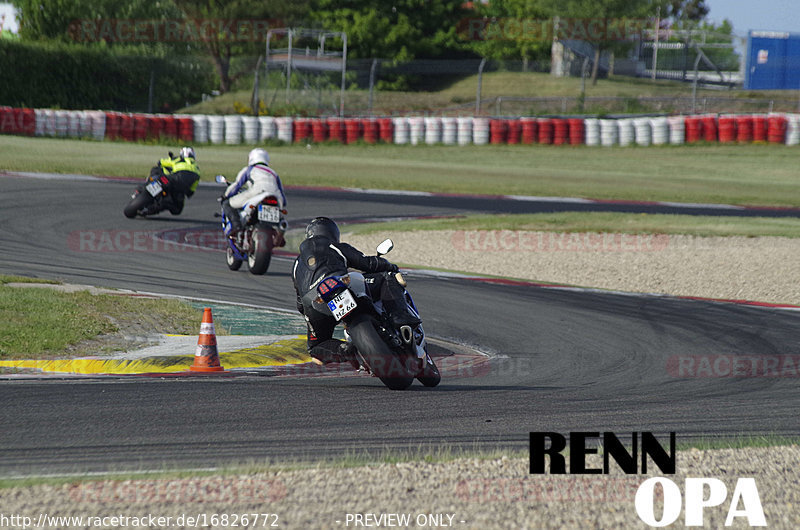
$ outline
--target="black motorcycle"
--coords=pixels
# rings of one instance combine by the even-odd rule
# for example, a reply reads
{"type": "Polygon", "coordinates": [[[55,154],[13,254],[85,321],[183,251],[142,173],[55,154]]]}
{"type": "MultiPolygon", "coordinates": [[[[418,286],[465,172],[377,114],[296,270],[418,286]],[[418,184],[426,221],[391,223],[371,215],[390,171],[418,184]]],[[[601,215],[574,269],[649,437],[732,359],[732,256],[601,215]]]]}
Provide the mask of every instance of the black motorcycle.
{"type": "Polygon", "coordinates": [[[177,185],[170,176],[153,170],[145,181],[137,187],[123,211],[126,218],[134,218],[138,215],[143,216],[154,215],[168,209],[174,215],[179,214],[183,206],[172,195],[178,193],[177,185]]]}
{"type": "MultiPolygon", "coordinates": [[[[346,336],[357,349],[356,357],[363,369],[380,378],[387,387],[393,390],[403,390],[409,387],[415,378],[427,387],[436,387],[442,378],[438,369],[428,353],[426,338],[418,310],[406,288],[406,283],[401,273],[378,273],[384,275],[383,281],[397,281],[402,287],[407,314],[413,318],[407,323],[399,322],[387,309],[387,301],[374,299],[369,295],[364,275],[358,272],[351,272],[345,275],[325,277],[308,296],[313,298],[312,305],[318,312],[330,314],[339,322],[344,322],[346,336]]],[[[387,239],[377,247],[378,255],[387,254],[393,247],[392,241],[387,239]]]]}

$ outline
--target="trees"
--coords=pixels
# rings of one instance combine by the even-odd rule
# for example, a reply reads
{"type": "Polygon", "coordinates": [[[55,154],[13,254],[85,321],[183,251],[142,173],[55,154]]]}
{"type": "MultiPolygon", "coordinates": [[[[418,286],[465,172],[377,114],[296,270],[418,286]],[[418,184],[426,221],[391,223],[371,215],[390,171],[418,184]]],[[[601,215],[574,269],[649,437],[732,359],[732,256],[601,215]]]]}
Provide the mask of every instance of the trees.
{"type": "Polygon", "coordinates": [[[548,31],[547,13],[540,0],[508,0],[504,2],[493,2],[475,5],[474,18],[468,19],[465,36],[470,42],[469,47],[482,56],[495,60],[520,59],[524,62],[549,56],[551,44],[548,31]]]}
{"type": "Polygon", "coordinates": [[[460,48],[457,41],[457,23],[465,15],[461,7],[463,0],[395,0],[391,3],[378,0],[317,0],[312,16],[316,26],[326,29],[346,32],[348,36],[348,56],[355,58],[382,58],[397,62],[406,61],[420,56],[437,57],[460,48]]]}
{"type": "Polygon", "coordinates": [[[201,35],[199,46],[206,51],[212,60],[220,81],[220,92],[228,92],[236,76],[231,74],[231,60],[235,55],[256,54],[264,46],[267,29],[274,24],[289,25],[306,10],[309,4],[309,0],[173,0],[175,4],[187,18],[206,28],[201,35]]]}
{"type": "MultiPolygon", "coordinates": [[[[639,19],[654,16],[656,12],[656,7],[662,5],[662,0],[565,0],[541,0],[550,15],[565,18],[572,18],[588,20],[614,20],[639,19]]],[[[602,52],[619,44],[607,39],[598,39],[591,43],[594,48],[594,58],[591,78],[593,84],[596,84],[600,59],[602,52]]]]}

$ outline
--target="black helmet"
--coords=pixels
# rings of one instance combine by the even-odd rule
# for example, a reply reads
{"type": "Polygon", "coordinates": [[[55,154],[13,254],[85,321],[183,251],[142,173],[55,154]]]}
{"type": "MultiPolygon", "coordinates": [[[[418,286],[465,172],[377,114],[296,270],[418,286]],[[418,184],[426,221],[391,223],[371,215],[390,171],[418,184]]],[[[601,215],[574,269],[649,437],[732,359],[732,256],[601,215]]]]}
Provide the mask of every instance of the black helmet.
{"type": "Polygon", "coordinates": [[[306,229],[306,238],[316,237],[319,236],[327,238],[335,242],[339,242],[340,232],[336,223],[332,220],[326,217],[315,217],[308,225],[306,229]]]}

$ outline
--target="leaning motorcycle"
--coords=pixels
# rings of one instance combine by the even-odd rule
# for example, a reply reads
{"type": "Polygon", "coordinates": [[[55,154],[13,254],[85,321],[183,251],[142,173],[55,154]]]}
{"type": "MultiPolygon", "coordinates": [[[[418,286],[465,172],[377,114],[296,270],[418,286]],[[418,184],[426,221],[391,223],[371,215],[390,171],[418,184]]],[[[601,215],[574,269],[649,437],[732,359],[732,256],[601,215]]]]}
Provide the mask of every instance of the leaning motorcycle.
{"type": "MultiPolygon", "coordinates": [[[[408,313],[416,318],[417,323],[413,325],[398,325],[384,306],[384,300],[374,300],[369,294],[364,275],[356,271],[340,276],[325,277],[307,297],[317,296],[312,301],[313,308],[324,314],[331,314],[336,321],[344,323],[346,338],[356,347],[356,358],[364,369],[380,379],[391,390],[403,390],[409,387],[415,378],[428,387],[436,387],[442,378],[438,369],[428,353],[426,337],[419,314],[401,273],[396,273],[392,279],[392,273],[379,273],[386,275],[384,281],[396,281],[402,286],[404,299],[408,313]]],[[[393,247],[392,241],[387,239],[376,248],[379,256],[388,253],[393,247]]]]}
{"type": "Polygon", "coordinates": [[[138,185],[129,202],[125,207],[123,211],[126,218],[134,218],[138,215],[145,216],[154,215],[170,207],[173,203],[171,195],[174,185],[169,176],[152,171],[143,184],[138,185]]]}
{"type": "MultiPolygon", "coordinates": [[[[244,261],[248,262],[249,271],[253,274],[261,275],[267,272],[271,259],[273,248],[285,246],[285,241],[283,235],[289,226],[284,217],[287,213],[286,209],[281,209],[279,199],[270,193],[266,192],[250,199],[239,211],[243,230],[240,236],[235,240],[229,236],[232,230],[232,226],[223,208],[220,214],[215,214],[222,218],[222,228],[228,244],[226,248],[226,261],[230,270],[235,271],[239,269],[244,261]]],[[[219,183],[227,184],[227,180],[221,174],[214,179],[219,183]]]]}

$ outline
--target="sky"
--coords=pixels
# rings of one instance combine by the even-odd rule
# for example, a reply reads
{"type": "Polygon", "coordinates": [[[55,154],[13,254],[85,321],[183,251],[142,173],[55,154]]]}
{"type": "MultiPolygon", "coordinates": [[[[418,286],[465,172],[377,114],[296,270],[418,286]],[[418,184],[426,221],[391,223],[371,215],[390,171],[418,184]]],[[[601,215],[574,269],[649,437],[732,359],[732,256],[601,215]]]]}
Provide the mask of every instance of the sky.
{"type": "Polygon", "coordinates": [[[778,31],[800,33],[800,6],[798,0],[706,0],[706,4],[710,9],[708,17],[712,22],[719,23],[726,19],[732,22],[735,35],[746,36],[750,30],[778,31]]]}
{"type": "MultiPolygon", "coordinates": [[[[727,18],[733,23],[735,34],[744,37],[751,30],[767,30],[800,33],[800,5],[798,0],[706,0],[706,4],[710,7],[709,19],[716,23],[720,23],[727,18]]],[[[17,23],[14,19],[12,6],[7,3],[0,2],[0,16],[5,13],[6,17],[5,28],[16,32],[17,23]]]]}

